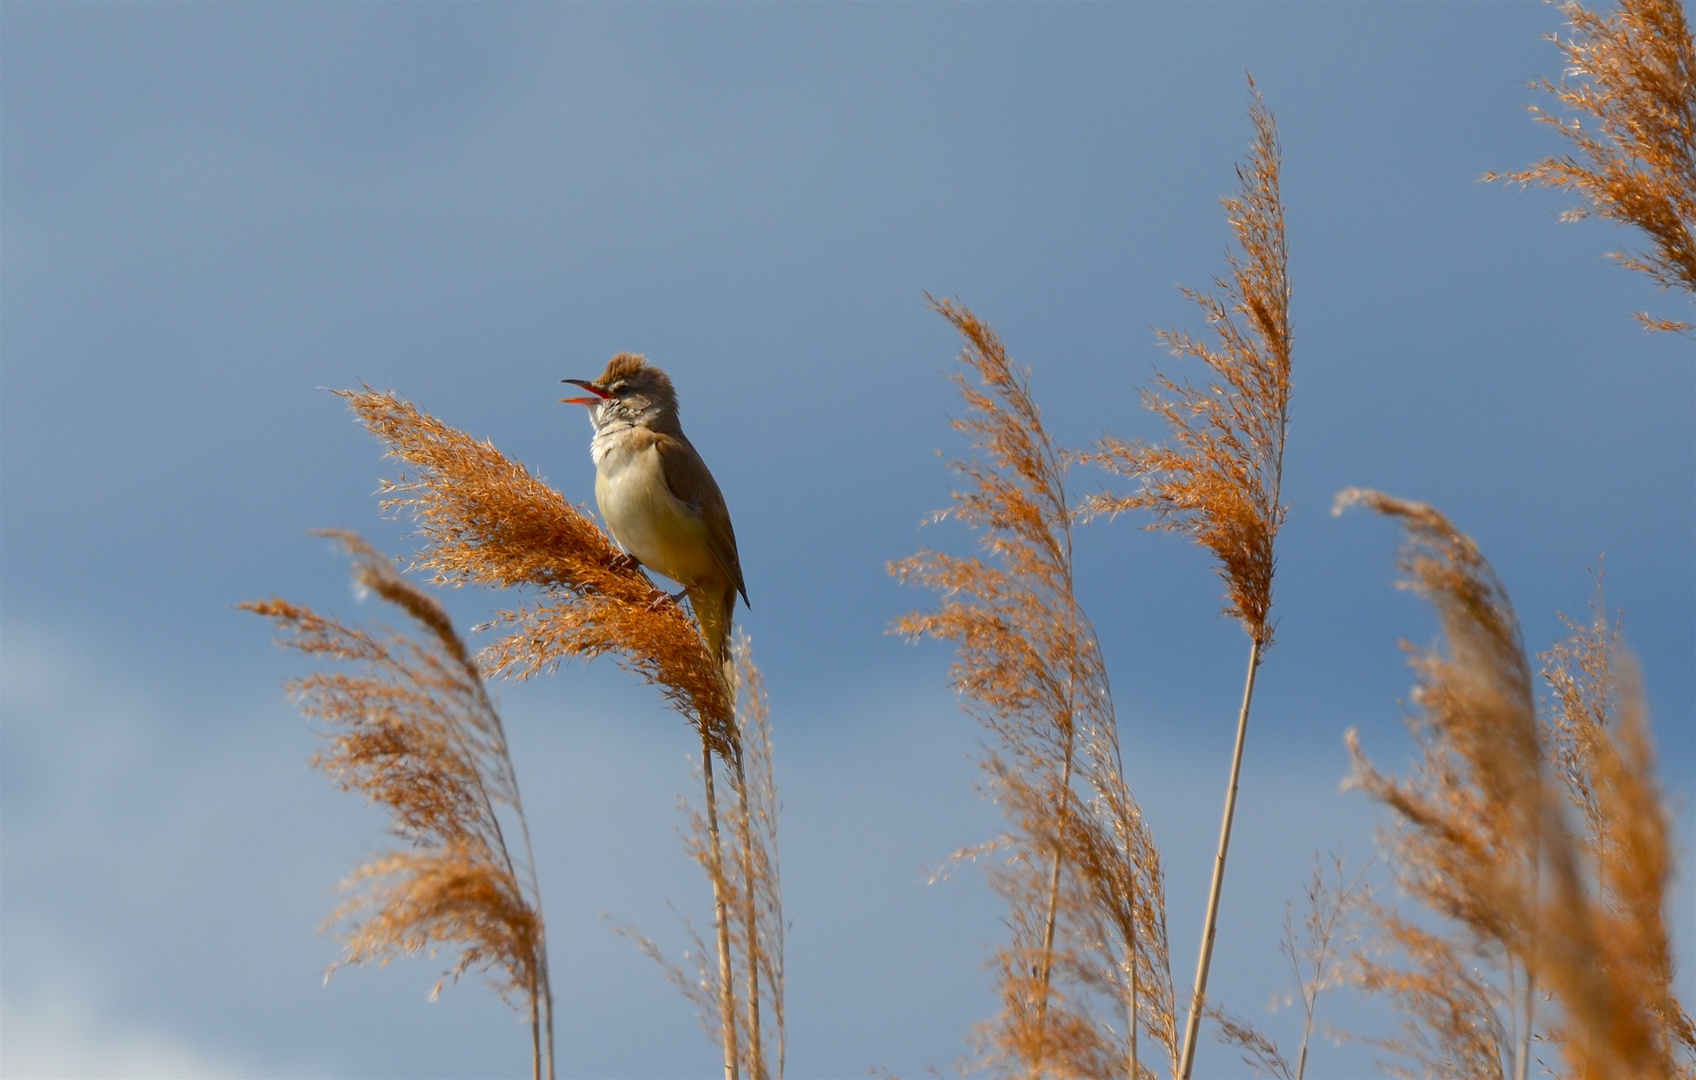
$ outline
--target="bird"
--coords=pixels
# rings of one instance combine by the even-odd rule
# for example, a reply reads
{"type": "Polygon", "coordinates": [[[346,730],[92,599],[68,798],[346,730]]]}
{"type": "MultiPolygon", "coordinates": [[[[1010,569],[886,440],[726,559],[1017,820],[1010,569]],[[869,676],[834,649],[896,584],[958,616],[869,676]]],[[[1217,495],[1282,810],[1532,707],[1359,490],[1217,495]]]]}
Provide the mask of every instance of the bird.
{"type": "Polygon", "coordinates": [[[561,398],[561,403],[587,405],[594,431],[589,452],[596,467],[595,495],[600,512],[617,543],[640,565],[680,584],[687,595],[709,654],[729,671],[729,638],[737,594],[750,608],[730,514],[716,480],[681,428],[676,392],[669,375],[637,354],[621,353],[613,357],[598,379],[562,379],[587,391],[589,396],[561,398]]]}

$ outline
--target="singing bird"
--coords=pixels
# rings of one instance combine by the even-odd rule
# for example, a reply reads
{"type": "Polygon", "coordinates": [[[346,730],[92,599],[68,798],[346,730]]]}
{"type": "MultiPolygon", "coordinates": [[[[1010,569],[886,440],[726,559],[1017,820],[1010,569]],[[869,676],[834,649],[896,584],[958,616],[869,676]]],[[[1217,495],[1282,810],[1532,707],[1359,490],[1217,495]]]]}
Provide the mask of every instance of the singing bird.
{"type": "Polygon", "coordinates": [[[600,512],[618,543],[642,565],[684,586],[710,654],[722,663],[728,662],[730,629],[737,593],[748,603],[730,515],[714,477],[681,428],[676,395],[670,377],[639,355],[624,352],[614,357],[597,380],[563,379],[593,396],[562,398],[561,402],[588,405],[594,430],[590,453],[597,469],[595,492],[600,512]]]}

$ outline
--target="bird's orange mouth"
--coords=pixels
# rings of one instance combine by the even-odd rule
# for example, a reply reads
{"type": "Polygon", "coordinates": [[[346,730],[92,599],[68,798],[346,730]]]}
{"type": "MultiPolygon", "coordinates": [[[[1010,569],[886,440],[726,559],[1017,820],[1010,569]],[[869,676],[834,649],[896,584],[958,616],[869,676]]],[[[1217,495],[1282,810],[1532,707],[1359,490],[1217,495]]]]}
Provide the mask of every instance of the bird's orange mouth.
{"type": "Polygon", "coordinates": [[[589,391],[596,396],[588,397],[573,397],[560,399],[561,403],[579,404],[592,407],[612,399],[612,395],[589,381],[568,378],[560,381],[581,387],[589,391]]]}

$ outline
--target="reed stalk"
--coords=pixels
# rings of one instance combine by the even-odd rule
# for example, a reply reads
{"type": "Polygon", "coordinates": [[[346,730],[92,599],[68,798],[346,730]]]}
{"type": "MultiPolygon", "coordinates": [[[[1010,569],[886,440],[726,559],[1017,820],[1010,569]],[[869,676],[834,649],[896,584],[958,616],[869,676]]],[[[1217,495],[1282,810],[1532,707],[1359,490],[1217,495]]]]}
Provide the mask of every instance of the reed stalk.
{"type": "Polygon", "coordinates": [[[1156,374],[1157,391],[1145,392],[1144,404],[1166,420],[1173,443],[1161,447],[1107,437],[1077,458],[1141,481],[1141,490],[1131,494],[1099,493],[1084,500],[1083,517],[1114,516],[1128,510],[1151,510],[1156,520],[1148,527],[1184,533],[1213,553],[1227,592],[1227,612],[1237,618],[1250,637],[1251,648],[1194,984],[1177,1073],[1181,1080],[1190,1080],[1200,1023],[1206,1008],[1206,989],[1256,671],[1272,641],[1271,613],[1275,539],[1286,513],[1280,498],[1291,372],[1290,284],[1280,184],[1281,160],[1275,121],[1250,78],[1251,116],[1255,131],[1247,163],[1237,167],[1241,193],[1221,200],[1237,246],[1227,257],[1231,276],[1215,279],[1215,293],[1183,290],[1201,309],[1215,340],[1210,343],[1173,330],[1158,335],[1175,354],[1201,360],[1214,381],[1201,388],[1156,374]]]}
{"type": "Polygon", "coordinates": [[[1205,916],[1203,938],[1183,1043],[1184,1049],[1179,1068],[1179,1076],[1187,1080],[1192,1072],[1201,1019],[1205,1007],[1207,982],[1213,950],[1218,907],[1220,899],[1238,790],[1239,777],[1256,674],[1260,659],[1260,641],[1253,641],[1251,645],[1248,669],[1239,716],[1220,833],[1205,916]]]}
{"type": "Polygon", "coordinates": [[[744,921],[744,939],[751,944],[747,952],[744,998],[748,1030],[749,1064],[750,1080],[766,1080],[766,1068],[761,1030],[760,981],[762,958],[757,945],[759,934],[757,911],[757,875],[752,831],[753,827],[748,778],[743,760],[739,757],[734,764],[738,809],[737,827],[742,879],[742,917],[744,921]]]}
{"type": "Polygon", "coordinates": [[[726,1080],[737,1080],[739,1073],[739,1060],[736,1011],[731,969],[732,965],[729,935],[729,922],[725,897],[723,859],[715,795],[712,747],[703,735],[702,768],[707,829],[710,842],[709,876],[713,892],[718,963],[719,1004],[724,1075],[726,1080]]]}

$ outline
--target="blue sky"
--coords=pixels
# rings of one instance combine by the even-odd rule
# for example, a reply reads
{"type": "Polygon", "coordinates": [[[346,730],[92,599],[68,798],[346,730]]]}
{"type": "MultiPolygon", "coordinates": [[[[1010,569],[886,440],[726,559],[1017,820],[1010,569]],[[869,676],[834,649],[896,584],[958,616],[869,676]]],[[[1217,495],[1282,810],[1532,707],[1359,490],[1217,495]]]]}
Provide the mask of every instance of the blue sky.
{"type": "MultiPolygon", "coordinates": [[[[1556,10],[1542,4],[965,6],[9,5],[0,10],[0,974],[5,1074],[469,1075],[527,1068],[525,1032],[474,980],[425,1004],[436,968],[422,961],[319,979],[336,946],[315,932],[341,875],[383,839],[381,818],[306,769],[315,738],[279,693],[292,664],[235,602],[273,593],[360,618],[340,560],[307,529],[348,526],[402,553],[406,528],[376,515],[379,450],[323,387],[389,387],[525,462],[578,501],[593,497],[586,419],[556,402],[560,377],[594,375],[614,351],[642,351],[677,379],[688,431],[718,476],[734,516],[754,609],[741,614],[773,693],[790,937],[791,1075],[807,1078],[948,1067],[992,1004],[983,958],[1000,933],[998,905],[972,873],[925,886],[922,869],[996,826],[972,790],[975,731],[949,699],[946,648],[902,646],[883,629],[924,597],[891,584],[883,567],[919,542],[919,519],[947,501],[952,336],[922,294],[957,295],[1004,334],[1061,441],[1159,433],[1136,400],[1163,354],[1149,327],[1198,325],[1178,290],[1221,273],[1228,231],[1217,209],[1249,140],[1244,71],[1252,71],[1281,124],[1297,342],[1273,651],[1258,686],[1213,982],[1226,1004],[1287,1035],[1291,1016],[1261,1007],[1284,982],[1276,931],[1317,850],[1369,851],[1373,809],[1338,789],[1351,725],[1383,765],[1406,761],[1398,701],[1410,685],[1397,640],[1431,641],[1430,615],[1393,587],[1394,529],[1362,513],[1330,518],[1333,493],[1353,483],[1435,503],[1479,541],[1512,592],[1534,650],[1588,603],[1597,558],[1643,665],[1687,855],[1696,724],[1696,396],[1689,339],[1645,335],[1629,312],[1689,310],[1600,257],[1634,237],[1601,223],[1557,225],[1563,198],[1476,182],[1560,149],[1524,112],[1531,77],[1557,74],[1556,10]]],[[[610,664],[500,689],[537,842],[561,1009],[562,1076],[708,1076],[715,1055],[684,1004],[599,912],[676,941],[665,899],[700,915],[706,891],[676,846],[672,794],[690,788],[686,729],[610,664]]],[[[1079,534],[1079,586],[1108,652],[1130,773],[1167,857],[1174,972],[1190,974],[1245,650],[1203,553],[1124,520],[1079,534]]],[[[1323,1047],[1315,1075],[1360,1075],[1369,1052],[1323,1047]]],[[[465,591],[447,598],[464,625],[481,621],[493,598],[465,591]]],[[[1383,1017],[1342,996],[1328,1018],[1366,1028],[1383,1017]]],[[[1200,1072],[1246,1075],[1230,1053],[1206,1047],[1200,1072]]],[[[1687,958],[1693,905],[1681,880],[1676,921],[1687,958]]]]}

